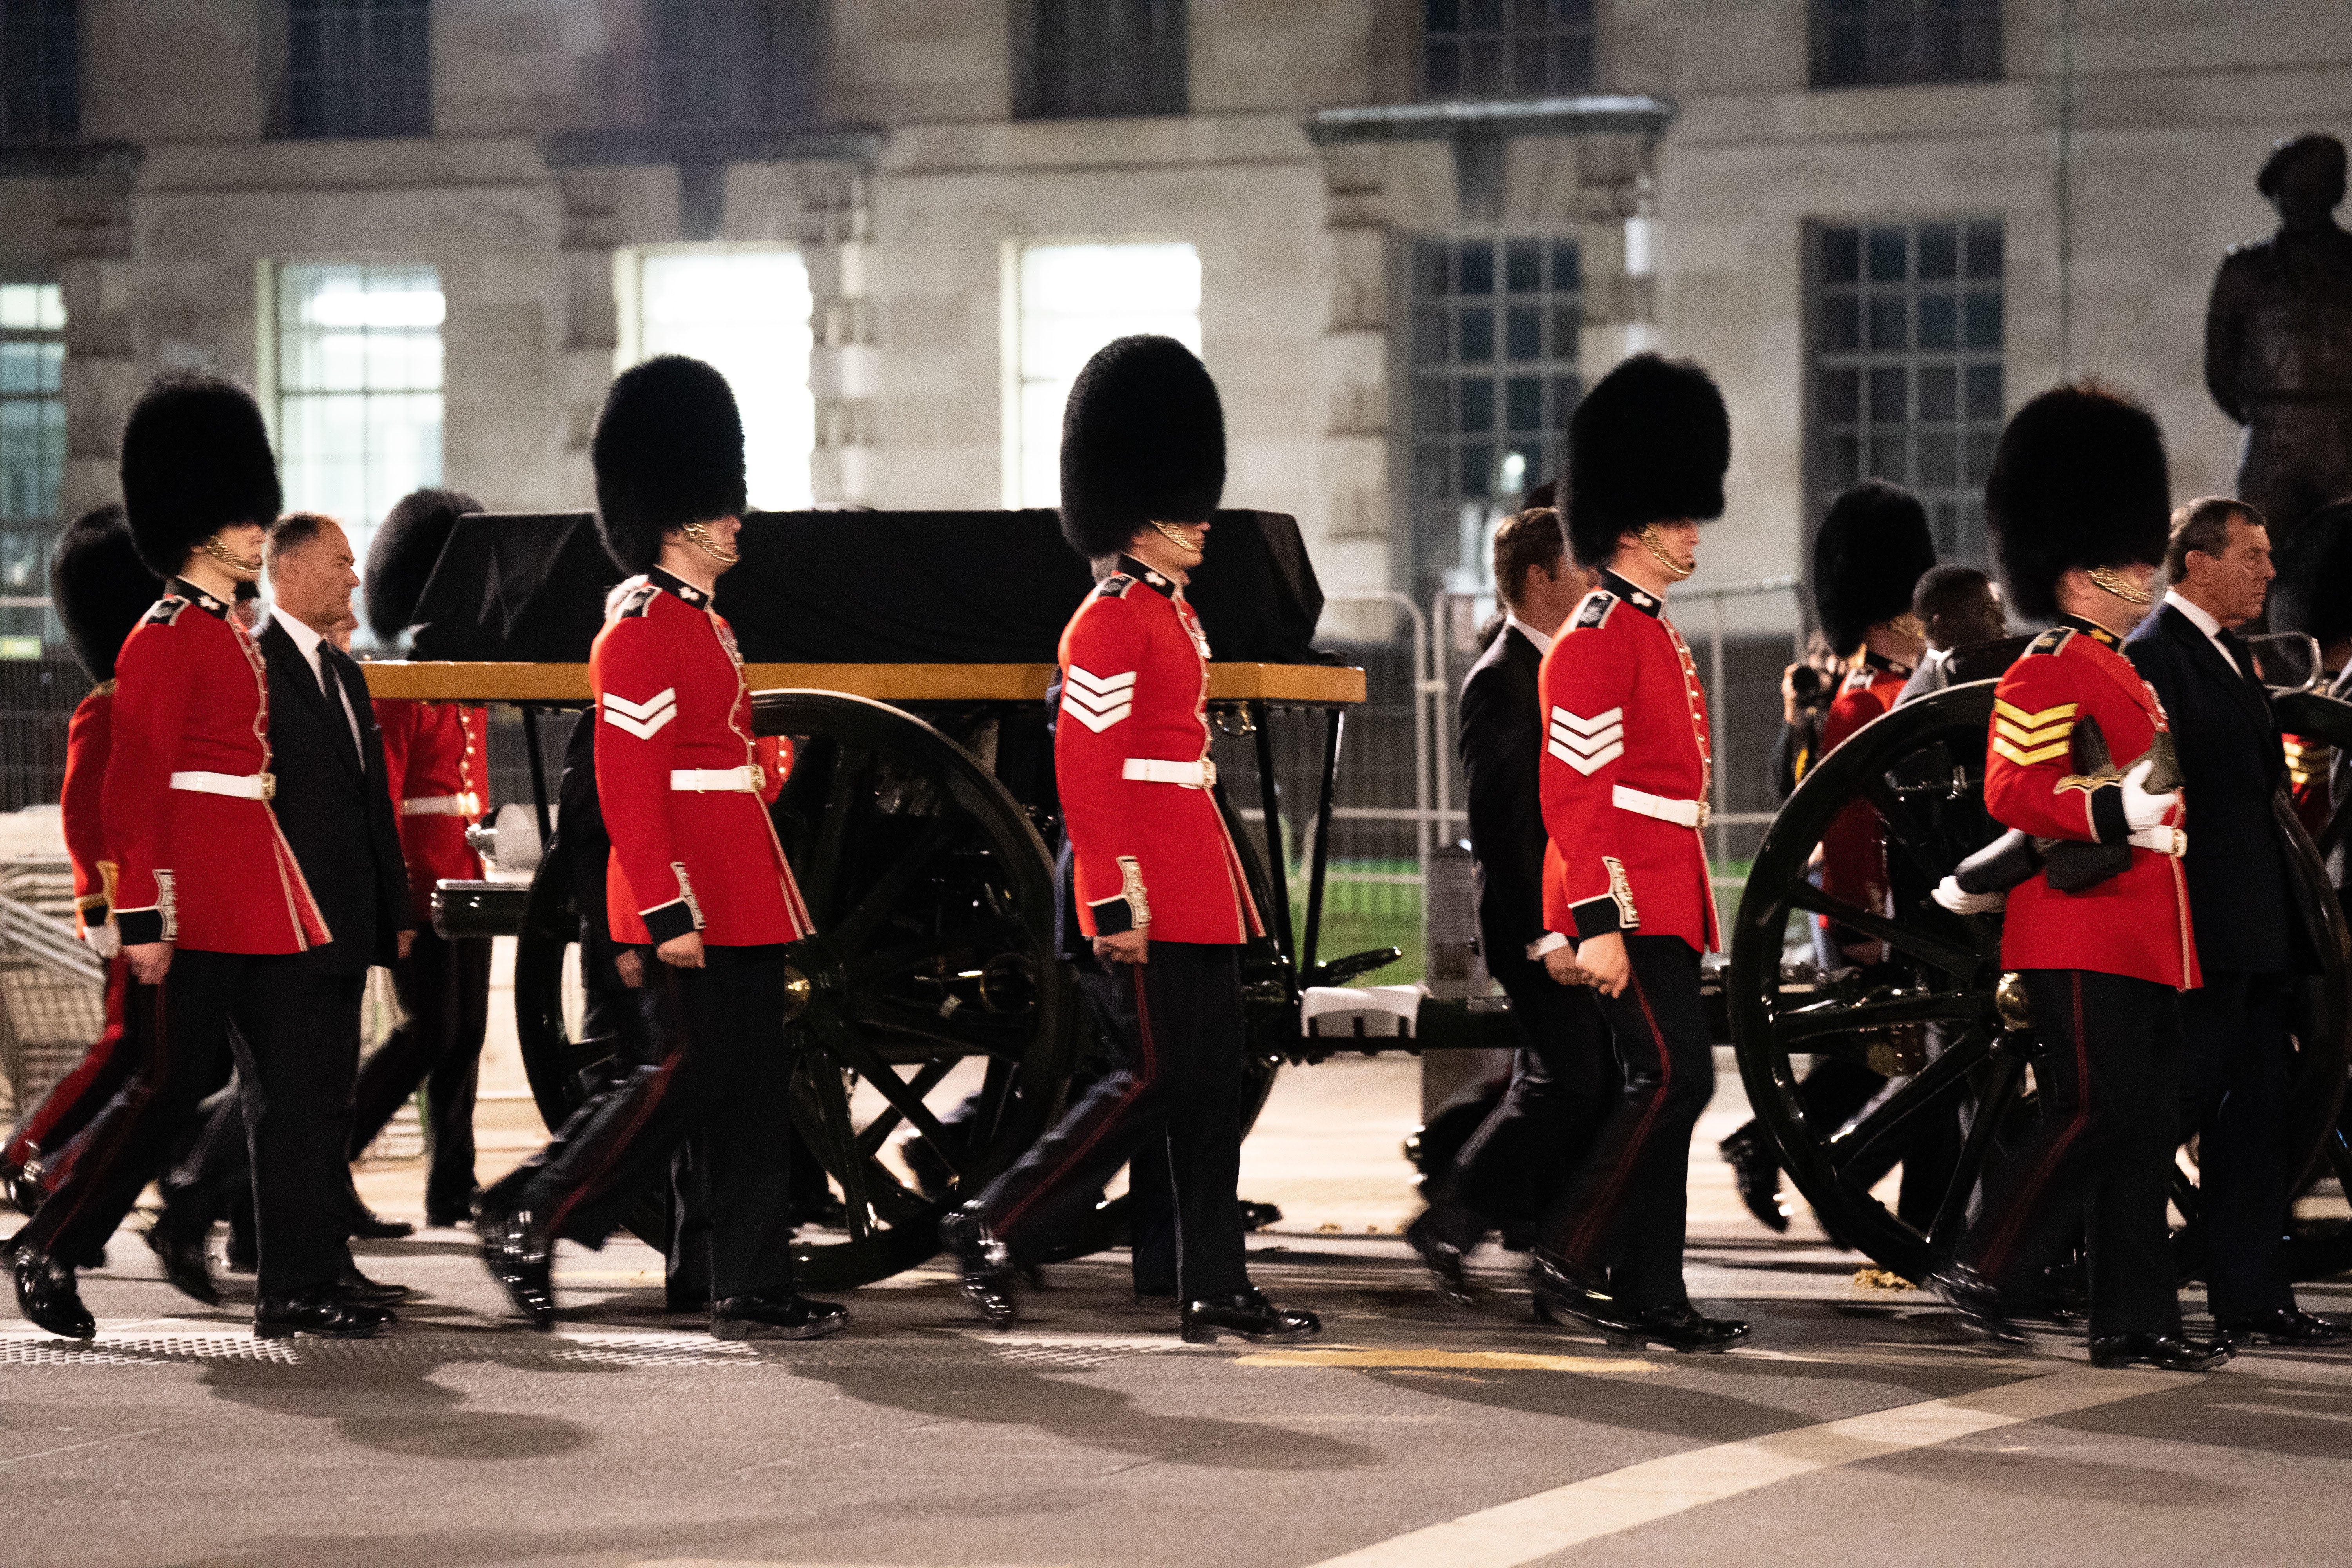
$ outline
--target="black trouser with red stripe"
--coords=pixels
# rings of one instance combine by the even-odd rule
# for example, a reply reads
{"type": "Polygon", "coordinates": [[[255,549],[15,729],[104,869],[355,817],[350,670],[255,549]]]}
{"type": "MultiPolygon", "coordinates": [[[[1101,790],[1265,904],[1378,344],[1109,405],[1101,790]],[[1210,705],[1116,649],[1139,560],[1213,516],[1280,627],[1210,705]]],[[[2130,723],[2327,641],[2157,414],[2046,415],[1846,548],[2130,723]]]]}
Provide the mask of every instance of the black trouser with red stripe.
{"type": "Polygon", "coordinates": [[[465,1214],[474,1194],[475,1145],[473,1125],[480,1052],[486,1033],[492,944],[489,938],[446,939],[420,925],[409,955],[391,970],[396,993],[409,1016],[361,1066],[356,1087],[349,1156],[355,1161],[420,1085],[425,1089],[430,1163],[425,1199],[429,1214],[465,1214]]]}
{"type": "Polygon", "coordinates": [[[520,1190],[520,1202],[551,1235],[601,1247],[630,1205],[667,1176],[676,1152],[691,1136],[709,1211],[709,1281],[714,1299],[792,1289],[789,1098],[793,1062],[783,1032],[786,972],[782,943],[743,947],[706,945],[704,969],[676,968],[640,947],[646,984],[637,994],[656,1060],[633,1068],[566,1120],[520,1190]]]}
{"type": "Polygon", "coordinates": [[[1122,1164],[1163,1160],[1172,1191],[1177,1229],[1177,1289],[1185,1300],[1234,1293],[1249,1288],[1237,1196],[1241,1080],[1244,1043],[1236,945],[1151,941],[1143,965],[1080,963],[1080,983],[1113,1046],[1114,1068],[1033,1148],[979,1197],[978,1211],[1018,1258],[1033,1255],[1082,1218],[1122,1164]]]}
{"type": "Polygon", "coordinates": [[[1980,1215],[1956,1256],[2004,1292],[2030,1300],[2042,1294],[2042,1274],[2088,1229],[2092,1336],[2142,1332],[2178,1334],[2181,1328],[2167,1225],[2181,1043],[2177,992],[2158,983],[2095,971],[2021,970],[2040,1047],[2033,1067],[2042,1120],[1992,1175],[1980,1215]]]}
{"type": "Polygon", "coordinates": [[[0,1163],[20,1167],[37,1157],[45,1163],[52,1179],[59,1174],[58,1155],[129,1080],[137,1067],[136,1052],[125,1044],[124,1005],[131,983],[127,960],[118,953],[107,963],[103,1030],[82,1060],[53,1084],[15,1126],[0,1153],[0,1163]]]}
{"type": "Polygon", "coordinates": [[[1628,1310],[1677,1305],[1688,1300],[1682,1275],[1690,1135],[1714,1089],[1714,1055],[1699,993],[1699,953],[1680,937],[1626,935],[1630,981],[1619,997],[1595,996],[1611,1034],[1622,1078],[1622,1089],[1579,1169],[1540,1227],[1541,1245],[1554,1257],[1584,1269],[1607,1270],[1611,1292],[1628,1310]]]}
{"type": "Polygon", "coordinates": [[[364,974],[329,973],[297,966],[294,955],[247,955],[179,949],[161,986],[131,985],[125,1005],[127,1039],[145,1065],[84,1131],[58,1184],[21,1235],[25,1242],[70,1264],[101,1248],[195,1114],[197,1104],[223,1081],[232,1056],[239,1077],[257,1211],[258,1294],[274,1297],[331,1283],[351,1266],[344,1147],[364,974]]]}

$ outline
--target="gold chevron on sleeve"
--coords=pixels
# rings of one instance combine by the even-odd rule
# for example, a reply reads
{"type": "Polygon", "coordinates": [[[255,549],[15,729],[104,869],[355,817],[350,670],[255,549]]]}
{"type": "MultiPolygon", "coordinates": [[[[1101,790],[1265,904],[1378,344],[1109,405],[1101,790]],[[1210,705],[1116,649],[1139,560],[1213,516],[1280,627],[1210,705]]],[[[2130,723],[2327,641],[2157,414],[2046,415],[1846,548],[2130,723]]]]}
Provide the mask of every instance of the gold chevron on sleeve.
{"type": "Polygon", "coordinates": [[[2071,740],[2063,738],[2032,750],[2021,749],[2004,737],[1996,733],[1991,743],[1993,752],[2018,765],[2030,766],[2066,756],[2071,747],[2071,740]]]}
{"type": "Polygon", "coordinates": [[[2073,719],[2078,712],[2080,704],[2072,702],[2055,705],[2037,712],[2029,713],[2004,700],[1996,699],[1993,710],[1997,718],[2004,718],[2027,730],[2041,728],[2061,719],[2073,719]]]}
{"type": "Polygon", "coordinates": [[[1996,700],[1990,732],[1991,748],[1996,754],[2020,766],[2031,766],[2066,754],[2079,710],[2078,703],[2064,703],[2030,713],[2002,700],[1996,700]]]}

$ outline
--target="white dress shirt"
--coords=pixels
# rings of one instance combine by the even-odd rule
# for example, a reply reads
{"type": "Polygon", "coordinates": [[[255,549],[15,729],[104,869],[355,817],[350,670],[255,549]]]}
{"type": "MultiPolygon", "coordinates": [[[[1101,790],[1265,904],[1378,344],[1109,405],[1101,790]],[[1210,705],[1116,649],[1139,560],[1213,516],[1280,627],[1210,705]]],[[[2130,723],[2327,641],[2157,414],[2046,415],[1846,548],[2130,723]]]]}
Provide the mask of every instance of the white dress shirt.
{"type": "Polygon", "coordinates": [[[2216,617],[2179,593],[2177,589],[2168,589],[2164,602],[2175,608],[2200,630],[2228,664],[2243,677],[2247,672],[2232,656],[2221,637],[2222,628],[2216,617]]]}
{"type": "Polygon", "coordinates": [[[337,695],[351,730],[355,753],[364,764],[364,751],[360,725],[352,706],[348,691],[341,680],[333,679],[323,659],[321,650],[325,641],[320,634],[274,604],[270,613],[290,637],[310,668],[322,694],[331,691],[337,695]]]}

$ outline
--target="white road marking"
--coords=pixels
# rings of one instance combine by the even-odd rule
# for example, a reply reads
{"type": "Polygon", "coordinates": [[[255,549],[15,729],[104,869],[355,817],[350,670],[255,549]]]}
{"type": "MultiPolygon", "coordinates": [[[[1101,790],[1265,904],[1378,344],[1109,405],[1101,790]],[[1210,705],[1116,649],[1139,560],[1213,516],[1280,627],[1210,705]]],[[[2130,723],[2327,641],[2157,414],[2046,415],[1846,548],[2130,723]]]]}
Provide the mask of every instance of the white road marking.
{"type": "Polygon", "coordinates": [[[2021,1383],[1668,1456],[1467,1514],[1325,1560],[1311,1568],[1424,1568],[1432,1563],[1512,1568],[1574,1546],[1805,1474],[1950,1441],[1990,1429],[2081,1410],[2200,1381],[2189,1374],[2073,1369],[2021,1383]]]}
{"type": "Polygon", "coordinates": [[[2265,1415],[2283,1415],[2302,1419],[2337,1423],[2352,1423],[2352,1414],[2347,1414],[2285,1406],[2248,1404],[2221,1404],[2212,1408],[2265,1415]]]}
{"type": "Polygon", "coordinates": [[[0,1466],[13,1465],[36,1459],[131,1439],[158,1433],[163,1428],[148,1428],[6,1458],[0,1460],[0,1466]]]}

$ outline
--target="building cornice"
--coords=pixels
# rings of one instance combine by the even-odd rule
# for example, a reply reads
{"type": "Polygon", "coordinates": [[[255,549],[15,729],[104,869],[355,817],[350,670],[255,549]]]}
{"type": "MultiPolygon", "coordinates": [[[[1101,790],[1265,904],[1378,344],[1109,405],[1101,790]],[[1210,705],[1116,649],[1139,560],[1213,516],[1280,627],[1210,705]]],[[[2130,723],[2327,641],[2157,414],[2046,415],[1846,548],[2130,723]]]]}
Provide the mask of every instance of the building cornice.
{"type": "Polygon", "coordinates": [[[144,151],[135,144],[115,142],[0,142],[0,178],[108,177],[127,183],[137,174],[144,151]]]}
{"type": "Polygon", "coordinates": [[[871,166],[887,138],[886,130],[863,124],[816,128],[780,128],[760,127],[598,129],[557,132],[541,140],[541,153],[550,167],[647,164],[710,164],[799,161],[848,162],[871,166]]]}
{"type": "Polygon", "coordinates": [[[1636,134],[1654,140],[1662,135],[1676,112],[1673,101],[1646,95],[1584,95],[1520,100],[1464,101],[1336,107],[1320,110],[1302,123],[1311,141],[1318,146],[1357,142],[1449,139],[1464,135],[1523,136],[1594,133],[1636,134]]]}

